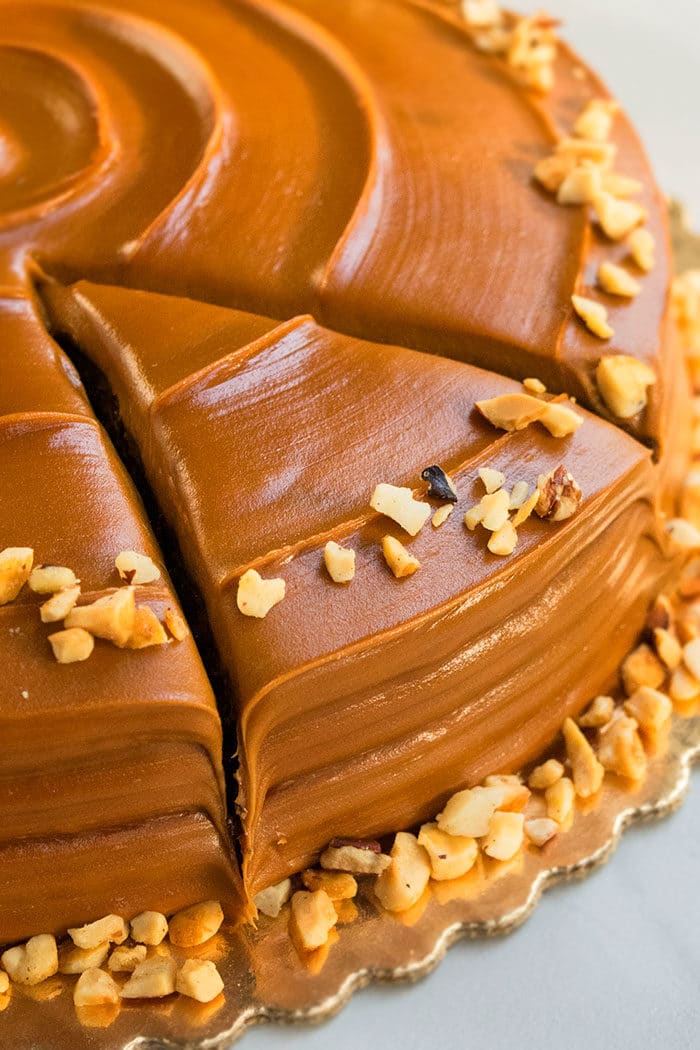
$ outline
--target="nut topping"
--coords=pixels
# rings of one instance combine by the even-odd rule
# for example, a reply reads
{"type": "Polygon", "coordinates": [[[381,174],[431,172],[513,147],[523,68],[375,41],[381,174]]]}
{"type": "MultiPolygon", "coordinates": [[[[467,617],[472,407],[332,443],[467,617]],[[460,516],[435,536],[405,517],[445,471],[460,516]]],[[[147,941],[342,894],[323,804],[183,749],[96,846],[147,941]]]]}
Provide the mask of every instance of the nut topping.
{"type": "Polygon", "coordinates": [[[89,632],[81,628],[70,628],[59,632],[55,632],[47,637],[52,648],[56,661],[61,664],[69,664],[75,662],[81,662],[89,658],[94,648],[94,638],[89,632]]]}
{"type": "Polygon", "coordinates": [[[601,358],[596,371],[597,386],[605,403],[614,416],[623,419],[633,418],[647,406],[647,389],[656,382],[656,374],[648,365],[628,355],[612,355],[601,358]]]}
{"type": "Polygon", "coordinates": [[[122,945],[115,948],[109,958],[108,963],[108,969],[113,972],[127,972],[132,973],[138,964],[146,958],[147,954],[147,947],[143,944],[139,944],[132,946],[122,945]]]}
{"type": "Polygon", "coordinates": [[[481,413],[493,426],[506,431],[515,431],[523,429],[539,419],[546,413],[547,403],[526,393],[511,393],[497,396],[493,398],[476,402],[476,407],[481,413]]]}
{"type": "Polygon", "coordinates": [[[474,28],[485,28],[500,25],[502,21],[502,13],[498,3],[493,0],[462,0],[461,7],[462,16],[467,25],[474,28]]]}
{"type": "Polygon", "coordinates": [[[0,957],[0,961],[13,982],[32,986],[38,984],[57,973],[58,969],[58,958],[56,942],[54,936],[47,934],[42,934],[30,938],[26,943],[5,950],[0,957]]]}
{"type": "Polygon", "coordinates": [[[603,340],[608,340],[614,335],[614,331],[608,322],[608,312],[604,305],[589,298],[577,295],[572,295],[571,299],[575,312],[584,323],[590,332],[603,340]]]}
{"type": "Polygon", "coordinates": [[[67,975],[81,974],[90,969],[102,966],[109,953],[110,947],[108,940],[92,948],[82,949],[68,943],[62,946],[58,952],[58,972],[67,975]]]}
{"type": "Polygon", "coordinates": [[[33,549],[26,547],[8,547],[0,552],[0,606],[5,605],[15,599],[24,585],[28,581],[32,569],[34,554],[33,549]]]}
{"type": "Polygon", "coordinates": [[[621,677],[626,694],[630,696],[643,685],[656,689],[662,685],[666,677],[666,669],[647,644],[643,643],[636,648],[627,656],[621,668],[621,677]]]}
{"type": "Polygon", "coordinates": [[[599,789],[602,783],[604,775],[604,768],[596,757],[588,741],[579,728],[571,718],[566,718],[563,727],[563,733],[568,757],[572,770],[572,777],[576,794],[580,797],[587,798],[595,794],[599,789]]]}
{"type": "Polygon", "coordinates": [[[411,489],[382,483],[377,485],[370,501],[370,506],[377,512],[390,518],[401,526],[409,535],[414,536],[418,534],[431,514],[431,508],[429,504],[415,499],[411,489]]]}
{"type": "Polygon", "coordinates": [[[168,933],[168,924],[165,915],[156,911],[144,911],[131,920],[131,937],[137,943],[152,946],[160,944],[168,933]]]}
{"type": "Polygon", "coordinates": [[[522,813],[496,811],[491,818],[488,831],[483,847],[485,853],[495,859],[503,861],[510,860],[518,851],[522,847],[524,831],[524,817],[522,813]]]}
{"type": "Polygon", "coordinates": [[[647,687],[641,687],[624,702],[624,708],[627,714],[635,720],[643,732],[651,736],[655,736],[672,715],[672,704],[669,698],[658,690],[647,687]]]}
{"type": "Polygon", "coordinates": [[[668,521],[665,525],[665,530],[672,544],[679,549],[684,550],[700,550],[700,530],[688,521],[682,518],[676,518],[668,521]]]}
{"type": "Polygon", "coordinates": [[[495,555],[504,556],[508,556],[513,553],[517,545],[517,532],[511,521],[506,521],[500,528],[493,532],[487,544],[488,550],[495,555]]]}
{"type": "Polygon", "coordinates": [[[567,777],[562,777],[545,790],[545,799],[547,806],[547,815],[561,826],[573,811],[575,799],[575,792],[572,780],[567,777]]]}
{"type": "Polygon", "coordinates": [[[430,863],[432,880],[440,881],[458,878],[467,873],[473,867],[478,855],[478,844],[473,838],[464,836],[452,836],[441,830],[436,823],[427,823],[421,827],[418,837],[418,844],[426,850],[430,863]]]}
{"type": "Polygon", "coordinates": [[[609,138],[614,116],[619,110],[619,105],[616,101],[604,99],[594,99],[589,102],[574,124],[574,134],[583,139],[598,142],[606,142],[609,138]]]}
{"type": "Polygon", "coordinates": [[[106,942],[121,944],[128,938],[128,928],[124,920],[118,915],[112,914],[78,928],[69,928],[67,932],[77,947],[85,949],[94,948],[106,942]]]}
{"type": "Polygon", "coordinates": [[[610,294],[622,297],[635,298],[641,291],[641,284],[634,278],[624,268],[607,261],[601,264],[598,271],[598,281],[602,289],[610,294]]]}
{"type": "Polygon", "coordinates": [[[136,650],[156,645],[162,645],[168,643],[168,638],[164,629],[154,612],[149,606],[138,606],[135,611],[133,628],[125,648],[136,650]]]}
{"type": "Polygon", "coordinates": [[[182,641],[190,634],[189,629],[184,619],[176,610],[171,607],[167,607],[164,612],[164,622],[167,629],[171,636],[177,641],[182,641]]]}
{"type": "Polygon", "coordinates": [[[75,585],[55,593],[40,606],[40,618],[43,623],[52,623],[64,620],[77,603],[81,591],[80,584],[76,583],[75,585]]]}
{"type": "Polygon", "coordinates": [[[169,956],[162,956],[158,955],[137,963],[129,979],[121,990],[121,998],[161,998],[171,994],[175,991],[176,974],[176,962],[169,956]]]}
{"type": "Polygon", "coordinates": [[[328,897],[333,901],[347,900],[352,899],[356,896],[358,888],[356,880],[350,873],[315,869],[308,869],[302,873],[302,881],[306,889],[311,891],[324,890],[328,897]]]}
{"type": "Polygon", "coordinates": [[[655,241],[653,236],[646,228],[636,228],[628,237],[626,242],[631,256],[635,263],[643,272],[647,273],[653,270],[655,262],[655,241]]]}
{"type": "Polygon", "coordinates": [[[36,593],[50,595],[74,586],[78,582],[73,571],[67,567],[46,565],[34,566],[29,576],[28,583],[30,589],[36,593]]]}
{"type": "Polygon", "coordinates": [[[606,770],[636,781],[641,779],[646,774],[647,760],[641,740],[638,733],[636,720],[621,712],[601,731],[597,751],[598,758],[606,770]]]}
{"type": "Polygon", "coordinates": [[[537,487],[537,499],[535,510],[538,516],[553,522],[558,522],[568,519],[577,511],[582,499],[582,492],[572,475],[561,465],[547,475],[539,475],[537,487]]]}
{"type": "Polygon", "coordinates": [[[432,516],[431,523],[434,528],[438,528],[445,523],[452,513],[454,508],[452,504],[445,504],[438,508],[432,516]]]}
{"type": "Polygon", "coordinates": [[[393,574],[397,579],[406,577],[416,572],[420,567],[420,561],[406,549],[400,541],[389,535],[385,535],[382,541],[383,554],[386,562],[393,574]]]}
{"type": "Polygon", "coordinates": [[[291,929],[302,948],[307,951],[315,950],[325,944],[331,931],[336,925],[337,915],[331,900],[323,889],[312,892],[298,891],[293,894],[291,901],[291,929]]]}
{"type": "Polygon", "coordinates": [[[265,915],[272,918],[276,918],[284,905],[289,899],[291,895],[291,881],[288,877],[280,882],[261,891],[255,896],[254,901],[255,905],[260,912],[265,915]]]}
{"type": "Polygon", "coordinates": [[[503,786],[494,786],[488,787],[479,786],[460,791],[452,796],[436,819],[440,829],[451,835],[478,838],[485,836],[488,832],[490,822],[494,812],[504,803],[505,793],[503,786]]]}
{"type": "Polygon", "coordinates": [[[286,588],[285,582],[282,578],[263,579],[255,569],[249,569],[240,577],[237,593],[237,606],[240,612],[247,616],[257,618],[264,618],[276,604],[282,601],[285,596],[286,588]]]}
{"type": "Polygon", "coordinates": [[[109,1004],[117,1004],[120,1000],[120,993],[117,984],[109,974],[98,968],[90,968],[82,972],[74,988],[73,999],[75,1007],[88,1007],[109,1004]]]}
{"type": "Polygon", "coordinates": [[[150,557],[134,551],[122,551],[115,560],[115,565],[121,580],[130,585],[142,585],[154,582],[159,579],[161,575],[160,571],[150,557]]]}
{"type": "Polygon", "coordinates": [[[354,578],[356,554],[354,550],[343,547],[331,540],[326,543],[324,550],[324,562],[329,575],[334,583],[348,583],[354,578]]]}
{"type": "Polygon", "coordinates": [[[578,719],[579,726],[586,728],[599,728],[607,724],[613,716],[615,711],[615,704],[612,697],[605,695],[600,695],[593,700],[582,715],[578,719]]]}
{"type": "Polygon", "coordinates": [[[400,912],[409,909],[419,900],[428,885],[431,869],[428,853],[412,834],[400,831],[395,838],[391,853],[391,864],[377,879],[374,887],[375,893],[381,904],[387,911],[400,912]]]}
{"type": "Polygon", "coordinates": [[[204,943],[216,934],[223,922],[224,915],[219,901],[207,901],[186,908],[178,912],[170,919],[169,928],[169,940],[175,947],[193,947],[204,943]]]}
{"type": "Polygon", "coordinates": [[[551,758],[533,769],[528,779],[528,786],[534,790],[545,790],[562,777],[564,773],[564,767],[558,760],[551,758]]]}
{"type": "Polygon", "coordinates": [[[601,169],[586,160],[569,172],[559,187],[557,194],[557,203],[564,205],[581,205],[593,202],[601,190],[601,169]]]}
{"type": "Polygon", "coordinates": [[[604,232],[611,240],[618,241],[624,240],[637,227],[644,223],[647,217],[647,212],[642,206],[632,200],[618,199],[602,189],[596,196],[594,202],[599,224],[604,232]]]}
{"type": "Polygon", "coordinates": [[[176,991],[201,1003],[208,1003],[212,1001],[223,991],[224,983],[213,961],[201,959],[188,959],[183,964],[176,978],[176,991]]]}
{"type": "Polygon", "coordinates": [[[558,823],[554,820],[547,817],[535,818],[525,821],[525,832],[530,842],[537,847],[542,847],[556,835],[559,829],[558,823]]]}
{"type": "Polygon", "coordinates": [[[486,467],[481,467],[478,472],[487,494],[492,494],[496,492],[504,486],[506,480],[505,475],[501,472],[492,468],[486,467]]]}
{"type": "Polygon", "coordinates": [[[66,628],[82,628],[95,636],[112,642],[119,647],[125,648],[133,631],[136,611],[134,591],[134,587],[124,587],[88,605],[73,607],[65,621],[66,628]]]}
{"type": "Polygon", "coordinates": [[[389,857],[381,852],[381,847],[379,843],[372,840],[333,839],[329,845],[320,856],[320,864],[323,869],[349,872],[358,875],[378,875],[388,868],[391,862],[389,857]]]}
{"type": "Polygon", "coordinates": [[[530,392],[536,395],[546,393],[547,388],[543,382],[537,378],[533,377],[528,377],[523,380],[523,387],[530,392]]]}

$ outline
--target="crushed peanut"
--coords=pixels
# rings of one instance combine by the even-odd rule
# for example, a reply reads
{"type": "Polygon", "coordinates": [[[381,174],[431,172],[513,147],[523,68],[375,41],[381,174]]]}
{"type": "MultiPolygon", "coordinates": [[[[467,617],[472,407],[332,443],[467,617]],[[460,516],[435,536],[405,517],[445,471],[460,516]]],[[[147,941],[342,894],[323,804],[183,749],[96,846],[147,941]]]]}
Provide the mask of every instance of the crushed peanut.
{"type": "Polygon", "coordinates": [[[94,637],[87,631],[78,627],[74,627],[49,635],[48,640],[52,648],[56,661],[61,664],[67,664],[84,661],[92,654],[94,647],[94,637]]]}
{"type": "Polygon", "coordinates": [[[75,606],[81,594],[80,584],[76,583],[75,585],[55,593],[40,606],[40,618],[43,623],[52,623],[64,620],[75,606]]]}
{"type": "Polygon", "coordinates": [[[184,619],[176,610],[171,607],[167,607],[164,612],[164,620],[165,626],[172,637],[177,641],[182,641],[190,634],[189,629],[184,619]]]}
{"type": "Polygon", "coordinates": [[[531,395],[523,393],[501,394],[493,398],[476,402],[476,407],[483,416],[495,427],[507,431],[517,431],[525,428],[543,417],[547,409],[547,403],[531,395]]]}
{"type": "Polygon", "coordinates": [[[614,115],[619,111],[619,104],[613,100],[601,99],[594,99],[589,102],[574,124],[574,134],[583,139],[598,142],[606,142],[610,136],[614,115]]]}
{"type": "Polygon", "coordinates": [[[306,889],[313,891],[321,889],[325,891],[329,898],[333,901],[352,899],[356,896],[358,888],[356,879],[351,874],[344,872],[320,870],[316,869],[308,869],[302,873],[302,881],[306,889]]]}
{"type": "Polygon", "coordinates": [[[652,650],[646,643],[642,643],[627,656],[621,667],[621,678],[627,696],[631,696],[634,692],[642,686],[648,686],[656,689],[662,685],[666,676],[666,669],[652,650]]]}
{"type": "Polygon", "coordinates": [[[122,648],[126,646],[133,631],[136,612],[134,587],[122,587],[113,593],[87,605],[73,607],[65,621],[65,628],[82,628],[97,637],[105,639],[122,648]]]}
{"type": "Polygon", "coordinates": [[[700,530],[688,521],[682,518],[676,518],[668,521],[665,525],[665,530],[674,546],[683,550],[700,550],[700,530]]]}
{"type": "Polygon", "coordinates": [[[566,718],[562,729],[566,747],[567,755],[572,771],[572,777],[576,793],[579,797],[587,798],[595,794],[599,789],[602,783],[604,775],[604,769],[595,754],[590,744],[577,725],[571,718],[566,718]]]}
{"type": "Polygon", "coordinates": [[[326,543],[324,550],[324,561],[328,573],[334,583],[347,583],[354,579],[356,554],[354,550],[340,546],[337,542],[331,540],[326,543]]]}
{"type": "Polygon", "coordinates": [[[474,28],[486,28],[500,25],[502,21],[502,14],[499,4],[494,0],[462,0],[461,7],[462,16],[467,25],[474,28]]]}
{"type": "Polygon", "coordinates": [[[522,846],[524,833],[524,818],[523,813],[496,811],[491,818],[487,835],[483,845],[484,852],[492,858],[503,861],[511,859],[522,846]]]}
{"type": "Polygon", "coordinates": [[[457,792],[449,799],[441,813],[437,815],[436,820],[440,829],[451,835],[478,838],[486,836],[493,813],[503,804],[505,792],[502,786],[483,787],[483,785],[457,792]]]}
{"type": "Polygon", "coordinates": [[[492,468],[486,467],[479,468],[478,473],[487,494],[492,494],[496,492],[504,486],[506,480],[505,475],[501,472],[492,468]]]}
{"type": "Polygon", "coordinates": [[[122,551],[115,560],[115,566],[121,580],[130,585],[143,585],[154,582],[160,578],[161,572],[150,557],[134,551],[122,551]]]}
{"type": "Polygon", "coordinates": [[[655,736],[672,716],[672,703],[666,695],[658,690],[647,687],[641,687],[624,702],[624,709],[628,715],[634,718],[642,731],[651,736],[655,736]]]}
{"type": "Polygon", "coordinates": [[[540,490],[536,486],[533,491],[517,510],[512,520],[513,527],[517,528],[522,524],[530,517],[540,498],[540,490]]]}
{"type": "Polygon", "coordinates": [[[547,475],[539,475],[537,486],[537,498],[535,506],[535,511],[539,517],[555,522],[559,522],[569,519],[578,509],[582,500],[582,491],[573,477],[564,466],[561,465],[547,475]]]}
{"type": "Polygon", "coordinates": [[[7,973],[3,970],[0,970],[0,995],[4,995],[8,992],[10,984],[9,977],[7,973]]]}
{"type": "Polygon", "coordinates": [[[431,514],[431,508],[429,504],[415,499],[411,489],[382,483],[377,485],[370,501],[370,505],[373,510],[390,518],[402,527],[409,535],[414,536],[418,534],[431,514]]]}
{"type": "Polygon", "coordinates": [[[547,388],[542,381],[535,377],[528,377],[523,380],[523,387],[527,390],[536,395],[546,393],[547,388]]]}
{"type": "Polygon", "coordinates": [[[594,203],[599,224],[608,238],[615,241],[621,241],[628,237],[634,229],[644,223],[647,217],[647,211],[638,203],[627,199],[619,199],[602,189],[596,196],[594,203]]]}
{"type": "Polygon", "coordinates": [[[385,561],[397,579],[409,576],[416,572],[420,567],[420,561],[408,551],[400,541],[390,535],[385,535],[382,541],[382,548],[385,561]]]}
{"type": "Polygon", "coordinates": [[[653,632],[653,640],[656,653],[664,665],[670,670],[674,670],[681,662],[683,653],[681,645],[675,634],[668,630],[663,628],[656,628],[653,632]]]}
{"type": "Polygon", "coordinates": [[[623,419],[632,418],[646,407],[648,396],[648,388],[656,383],[656,374],[648,365],[628,355],[609,355],[601,358],[596,370],[596,379],[599,391],[605,403],[614,416],[623,419]]]}
{"type": "Polygon", "coordinates": [[[560,140],[556,147],[556,154],[568,158],[575,164],[587,161],[600,168],[603,172],[609,170],[614,162],[617,150],[615,144],[608,142],[598,142],[593,140],[571,137],[560,140]]]}
{"type": "Polygon", "coordinates": [[[605,695],[599,695],[589,705],[584,712],[578,719],[579,726],[586,728],[599,728],[607,724],[613,716],[615,711],[615,703],[612,697],[605,695]]]}
{"type": "Polygon", "coordinates": [[[280,578],[263,579],[255,569],[249,569],[240,577],[237,593],[237,606],[240,612],[247,616],[258,618],[265,618],[272,608],[284,599],[286,591],[286,585],[284,580],[280,578]]]}
{"type": "Polygon", "coordinates": [[[644,776],[647,766],[647,758],[639,734],[636,720],[620,711],[606,727],[601,730],[597,750],[598,759],[606,770],[633,780],[639,780],[644,776]]]}
{"type": "Polygon", "coordinates": [[[29,579],[32,569],[34,554],[33,548],[23,547],[9,547],[0,551],[0,606],[7,604],[16,598],[24,585],[29,579]]]}
{"type": "Polygon", "coordinates": [[[501,789],[503,793],[502,800],[498,808],[503,810],[514,811],[524,810],[531,793],[518,774],[494,774],[486,777],[483,783],[483,787],[496,787],[501,789]]]}
{"type": "Polygon", "coordinates": [[[615,172],[605,172],[602,176],[602,189],[616,198],[628,198],[639,195],[645,186],[638,180],[615,172]]]}
{"type": "Polygon", "coordinates": [[[135,611],[133,628],[125,648],[136,650],[157,645],[167,644],[168,638],[162,625],[151,607],[138,605],[135,611]]]}
{"type": "Polygon", "coordinates": [[[530,485],[525,481],[520,481],[515,483],[510,493],[509,504],[509,510],[516,510],[523,506],[530,495],[530,485]]]}
{"type": "Polygon", "coordinates": [[[204,943],[217,933],[223,922],[224,917],[221,905],[218,901],[206,901],[186,908],[178,912],[169,921],[169,940],[175,947],[193,947],[204,943]]]}
{"type": "Polygon", "coordinates": [[[158,955],[138,963],[135,967],[128,980],[121,989],[121,998],[160,998],[170,995],[175,991],[176,983],[176,963],[172,957],[165,955],[158,955]]]}
{"type": "Polygon", "coordinates": [[[388,868],[391,862],[390,857],[382,853],[380,844],[373,840],[333,839],[320,857],[320,864],[323,869],[345,871],[353,874],[366,875],[378,875],[388,868]]]}
{"type": "Polygon", "coordinates": [[[653,270],[655,263],[655,241],[653,235],[645,228],[640,227],[634,230],[628,237],[626,243],[632,258],[636,264],[643,272],[647,273],[653,270]]]}
{"type": "Polygon", "coordinates": [[[576,158],[570,154],[557,153],[541,159],[536,165],[534,171],[534,177],[548,192],[553,193],[557,192],[567,177],[574,169],[577,163],[576,158]]]}
{"type": "Polygon", "coordinates": [[[572,295],[571,299],[575,312],[584,323],[590,332],[603,340],[608,340],[614,335],[614,331],[608,322],[608,311],[604,305],[588,298],[578,295],[572,295]]]}
{"type": "Polygon", "coordinates": [[[602,177],[600,168],[588,162],[584,161],[569,172],[562,182],[557,192],[557,202],[562,205],[579,205],[592,203],[601,191],[602,177]]]}
{"type": "Polygon", "coordinates": [[[564,768],[562,763],[552,757],[533,769],[528,779],[528,785],[531,789],[544,791],[555,783],[564,775],[564,768]]]}
{"type": "Polygon", "coordinates": [[[488,550],[492,553],[499,556],[508,556],[513,553],[517,545],[518,536],[516,530],[511,521],[506,521],[500,528],[493,532],[487,543],[488,550]]]}
{"type": "Polygon", "coordinates": [[[85,949],[95,948],[105,942],[120,944],[128,938],[128,928],[123,918],[115,914],[111,914],[78,928],[69,928],[67,932],[76,946],[85,949]]]}
{"type": "Polygon", "coordinates": [[[323,889],[312,892],[306,891],[296,891],[291,898],[291,928],[303,949],[307,951],[315,950],[325,944],[331,931],[336,926],[337,916],[333,903],[323,889]]]}
{"type": "Polygon", "coordinates": [[[562,438],[575,432],[584,422],[583,417],[576,413],[569,405],[562,402],[547,402],[545,412],[539,422],[556,438],[562,438]]]}
{"type": "Polygon", "coordinates": [[[430,879],[431,869],[428,853],[418,842],[415,836],[406,832],[399,832],[395,837],[391,852],[391,865],[377,877],[374,888],[376,895],[385,910],[400,912],[412,907],[421,897],[430,879]]]}
{"type": "Polygon", "coordinates": [[[546,816],[541,818],[535,818],[525,821],[525,832],[530,842],[537,847],[542,847],[556,835],[559,829],[558,822],[546,816]]]}
{"type": "Polygon", "coordinates": [[[700,682],[682,665],[672,673],[669,688],[669,692],[672,699],[677,702],[682,703],[695,699],[700,693],[700,682]]]}
{"type": "Polygon", "coordinates": [[[176,991],[201,1003],[208,1003],[212,1001],[223,991],[224,983],[214,962],[210,960],[188,959],[183,964],[176,977],[176,991]]]}
{"type": "Polygon", "coordinates": [[[695,638],[687,643],[682,650],[683,661],[686,667],[695,678],[700,680],[700,638],[695,638]]]}
{"type": "Polygon", "coordinates": [[[576,794],[572,780],[567,777],[562,777],[545,790],[545,799],[547,807],[547,814],[549,818],[555,821],[560,825],[566,821],[573,810],[576,794]]]}
{"type": "Polygon", "coordinates": [[[79,582],[72,570],[66,567],[47,565],[40,565],[33,568],[28,579],[29,588],[37,594],[50,595],[72,587],[79,582]]]}
{"type": "Polygon", "coordinates": [[[431,521],[431,523],[434,528],[438,528],[444,524],[453,512],[454,507],[450,504],[445,504],[437,509],[433,515],[431,521]]]}
{"type": "Polygon", "coordinates": [[[436,823],[426,823],[419,829],[418,842],[427,852],[429,859],[432,879],[440,881],[458,878],[471,870],[478,856],[478,845],[474,838],[463,836],[452,836],[441,830],[436,823]]]}
{"type": "Polygon", "coordinates": [[[261,891],[255,896],[254,901],[256,908],[263,914],[272,918],[276,918],[291,896],[292,885],[290,878],[285,878],[280,882],[261,891]]]}
{"type": "Polygon", "coordinates": [[[109,940],[90,948],[79,948],[70,944],[62,945],[58,952],[58,972],[62,974],[81,974],[87,970],[100,967],[109,955],[110,945],[109,940]]]}
{"type": "Polygon", "coordinates": [[[480,522],[485,529],[492,532],[497,532],[508,522],[510,497],[507,491],[503,489],[482,497],[479,505],[482,513],[480,522]]]}
{"type": "Polygon", "coordinates": [[[30,938],[26,943],[5,950],[0,957],[0,961],[4,969],[14,983],[33,986],[40,983],[58,972],[58,957],[56,941],[52,935],[42,934],[30,938]]]}
{"type": "Polygon", "coordinates": [[[76,1007],[86,1007],[109,1004],[117,1004],[120,1000],[120,993],[117,984],[109,974],[98,968],[93,967],[82,972],[75,986],[73,994],[73,1000],[76,1007]]]}
{"type": "Polygon", "coordinates": [[[168,933],[168,924],[165,915],[156,911],[146,911],[139,914],[131,920],[131,937],[137,943],[152,946],[160,944],[168,933]]]}
{"type": "Polygon", "coordinates": [[[115,948],[109,957],[108,962],[108,969],[113,972],[127,972],[132,973],[138,964],[147,958],[147,947],[143,944],[137,944],[133,946],[122,945],[115,948]]]}
{"type": "Polygon", "coordinates": [[[633,298],[641,292],[641,285],[631,274],[622,267],[605,260],[600,266],[598,272],[598,281],[602,289],[610,294],[622,297],[633,298]]]}

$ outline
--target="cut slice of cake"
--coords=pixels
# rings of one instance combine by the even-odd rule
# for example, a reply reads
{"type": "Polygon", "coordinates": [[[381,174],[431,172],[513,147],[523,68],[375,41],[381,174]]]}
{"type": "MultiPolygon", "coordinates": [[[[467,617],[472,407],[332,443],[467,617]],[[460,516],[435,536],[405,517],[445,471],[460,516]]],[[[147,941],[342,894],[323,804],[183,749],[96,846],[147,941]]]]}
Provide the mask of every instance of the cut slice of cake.
{"type": "Polygon", "coordinates": [[[660,540],[654,504],[658,473],[649,450],[615,427],[567,403],[536,399],[511,379],[444,359],[331,333],[306,316],[278,322],[183,299],[81,282],[68,287],[44,283],[42,293],[54,333],[69,340],[105,374],[160,506],[177,536],[186,567],[204,599],[219,650],[235,686],[246,887],[250,895],[310,863],[333,836],[376,837],[433,817],[450,793],[495,771],[515,770],[549,745],[565,719],[609,687],[644,621],[647,605],[677,564],[660,540]],[[443,498],[428,503],[422,473],[430,467],[431,490],[443,498]],[[433,510],[454,505],[451,517],[427,520],[433,510]],[[341,563],[349,582],[334,582],[341,563]]]}

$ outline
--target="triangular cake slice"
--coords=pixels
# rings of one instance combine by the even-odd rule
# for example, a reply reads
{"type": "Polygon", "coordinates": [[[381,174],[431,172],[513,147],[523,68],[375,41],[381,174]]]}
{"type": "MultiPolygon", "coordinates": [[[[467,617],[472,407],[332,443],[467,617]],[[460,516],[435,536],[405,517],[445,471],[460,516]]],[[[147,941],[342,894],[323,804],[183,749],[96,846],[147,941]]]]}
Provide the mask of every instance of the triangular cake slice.
{"type": "MultiPolygon", "coordinates": [[[[41,623],[39,607],[49,596],[34,593],[25,585],[15,598],[0,606],[0,662],[3,668],[0,711],[0,877],[4,902],[0,912],[0,943],[9,943],[40,932],[57,933],[117,910],[127,919],[146,908],[169,912],[204,899],[220,898],[231,915],[240,904],[238,876],[229,850],[221,754],[221,727],[212,691],[192,638],[134,651],[99,641],[86,661],[59,665],[46,638],[63,627],[61,622],[41,623]]],[[[159,581],[136,588],[137,604],[149,606],[162,621],[165,607],[179,608],[138,496],[92,413],[73,366],[47,334],[28,299],[10,299],[0,304],[0,481],[2,492],[0,547],[32,546],[36,561],[70,567],[81,582],[81,604],[112,593],[120,582],[113,563],[120,550],[134,550],[151,558],[163,573],[159,581]]]]}
{"type": "Polygon", "coordinates": [[[150,484],[178,540],[186,567],[203,596],[220,653],[235,685],[246,879],[250,894],[311,862],[332,836],[375,837],[433,816],[449,793],[492,772],[516,769],[550,744],[565,718],[609,686],[642,625],[649,597],[661,587],[673,564],[660,546],[654,496],[658,476],[649,451],[619,429],[581,410],[583,424],[569,437],[554,438],[539,422],[513,433],[494,428],[475,407],[476,402],[523,390],[510,379],[445,359],[331,333],[304,315],[284,323],[179,298],[79,282],[69,287],[47,286],[42,290],[54,332],[68,338],[104,373],[120,407],[121,418],[139,448],[150,484]],[[508,558],[489,553],[485,529],[466,530],[463,515],[484,494],[477,470],[486,466],[529,485],[564,464],[584,493],[576,514],[556,524],[533,515],[520,527],[518,546],[508,558]],[[460,498],[450,519],[438,529],[428,522],[414,539],[368,505],[377,482],[407,487],[425,495],[422,470],[437,463],[453,477],[460,498]],[[262,619],[248,617],[237,608],[238,580],[252,567],[264,578],[283,578],[287,595],[262,619]],[[348,585],[333,583],[324,567],[323,548],[330,539],[356,551],[356,576],[348,585]],[[421,563],[415,575],[397,580],[382,557],[382,539],[388,535],[400,540],[421,563]]]}

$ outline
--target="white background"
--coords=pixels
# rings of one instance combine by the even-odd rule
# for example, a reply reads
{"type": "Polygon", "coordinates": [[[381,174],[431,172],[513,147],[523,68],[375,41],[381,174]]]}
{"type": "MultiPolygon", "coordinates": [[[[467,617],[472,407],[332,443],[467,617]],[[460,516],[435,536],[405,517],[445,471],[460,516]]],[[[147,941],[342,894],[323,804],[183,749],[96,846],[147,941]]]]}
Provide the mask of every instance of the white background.
{"type": "MultiPolygon", "coordinates": [[[[463,942],[453,947],[434,974],[418,985],[373,987],[358,994],[336,1019],[320,1027],[264,1027],[252,1031],[242,1039],[246,1050],[539,1050],[691,1050],[700,1046],[700,771],[694,775],[689,798],[678,813],[662,822],[629,830],[610,863],[584,881],[549,891],[525,926],[511,936],[487,942],[463,942]]],[[[700,0],[548,0],[547,11],[566,20],[562,32],[604,77],[640,129],[664,191],[685,200],[700,221],[700,0]]],[[[518,10],[533,10],[542,5],[517,0],[518,10]]]]}

